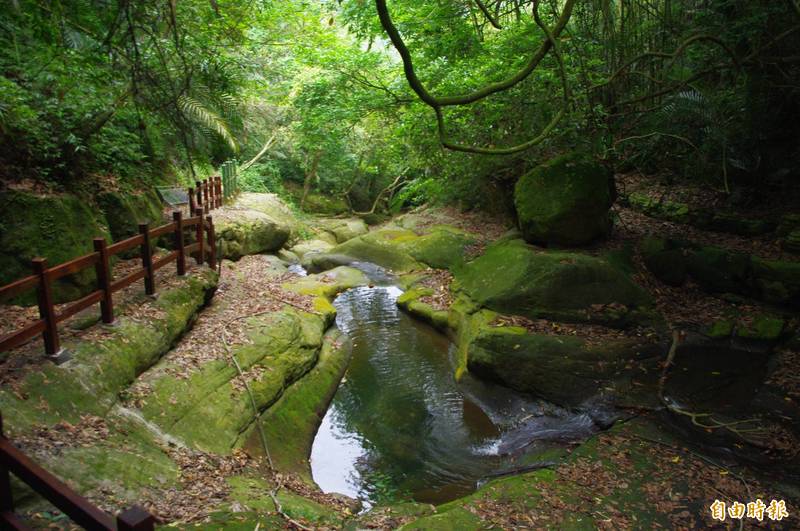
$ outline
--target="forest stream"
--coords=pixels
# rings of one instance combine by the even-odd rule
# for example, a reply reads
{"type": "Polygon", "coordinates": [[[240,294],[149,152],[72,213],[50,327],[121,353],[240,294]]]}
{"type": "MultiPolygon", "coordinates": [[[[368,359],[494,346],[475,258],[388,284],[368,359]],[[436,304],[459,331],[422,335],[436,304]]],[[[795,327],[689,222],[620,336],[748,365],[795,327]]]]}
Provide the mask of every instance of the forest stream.
{"type": "Polygon", "coordinates": [[[554,444],[582,440],[598,430],[587,413],[571,413],[554,405],[466,375],[457,383],[454,378],[454,346],[443,334],[400,311],[395,301],[402,292],[393,277],[377,266],[364,262],[351,264],[364,272],[375,285],[349,289],[333,302],[338,312],[335,325],[353,341],[353,356],[346,374],[324,418],[315,439],[311,456],[312,476],[323,491],[342,493],[360,500],[366,508],[388,497],[412,497],[415,501],[440,504],[473,492],[485,480],[535,463],[543,451],[554,444]]]}

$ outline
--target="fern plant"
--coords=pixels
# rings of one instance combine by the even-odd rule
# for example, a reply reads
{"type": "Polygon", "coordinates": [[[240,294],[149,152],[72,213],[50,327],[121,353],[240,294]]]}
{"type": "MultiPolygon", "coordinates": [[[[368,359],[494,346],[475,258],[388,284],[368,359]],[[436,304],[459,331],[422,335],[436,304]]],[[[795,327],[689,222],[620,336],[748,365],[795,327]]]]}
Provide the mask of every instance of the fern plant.
{"type": "Polygon", "coordinates": [[[178,103],[182,111],[190,118],[202,126],[212,131],[225,141],[228,146],[236,153],[239,149],[238,144],[231,131],[228,122],[219,114],[198,100],[188,95],[184,95],[179,98],[178,103]]]}

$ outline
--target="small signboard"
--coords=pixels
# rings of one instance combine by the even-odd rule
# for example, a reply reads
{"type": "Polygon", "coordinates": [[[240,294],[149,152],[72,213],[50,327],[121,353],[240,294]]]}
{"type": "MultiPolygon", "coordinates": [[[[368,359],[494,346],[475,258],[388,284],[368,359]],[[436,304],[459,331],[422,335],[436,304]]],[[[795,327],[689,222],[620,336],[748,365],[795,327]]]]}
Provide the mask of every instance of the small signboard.
{"type": "Polygon", "coordinates": [[[178,206],[188,204],[189,200],[187,189],[178,187],[157,187],[157,191],[163,202],[164,202],[172,206],[178,206]]]}

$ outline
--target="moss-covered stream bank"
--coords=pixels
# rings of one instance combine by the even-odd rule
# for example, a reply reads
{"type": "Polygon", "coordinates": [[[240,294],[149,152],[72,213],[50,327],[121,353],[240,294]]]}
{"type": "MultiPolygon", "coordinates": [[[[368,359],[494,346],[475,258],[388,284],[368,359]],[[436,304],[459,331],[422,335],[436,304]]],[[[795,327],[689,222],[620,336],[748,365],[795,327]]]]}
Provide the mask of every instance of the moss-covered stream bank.
{"type": "Polygon", "coordinates": [[[370,264],[355,263],[369,274],[375,286],[354,288],[340,295],[335,302],[338,329],[350,338],[353,352],[349,367],[317,434],[311,456],[313,479],[324,491],[343,493],[362,501],[365,507],[396,498],[408,498],[427,503],[443,503],[473,492],[480,480],[537,460],[556,441],[578,441],[598,430],[589,415],[572,412],[494,384],[467,377],[455,382],[456,347],[442,333],[399,310],[395,300],[403,293],[381,269],[370,264]]]}

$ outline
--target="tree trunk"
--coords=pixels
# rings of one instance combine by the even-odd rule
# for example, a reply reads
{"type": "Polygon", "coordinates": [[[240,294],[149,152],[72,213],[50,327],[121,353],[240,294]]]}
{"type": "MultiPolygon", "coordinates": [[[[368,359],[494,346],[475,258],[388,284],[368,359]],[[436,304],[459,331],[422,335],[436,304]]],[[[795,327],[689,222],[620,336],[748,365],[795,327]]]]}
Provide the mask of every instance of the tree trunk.
{"type": "Polygon", "coordinates": [[[300,204],[300,210],[304,209],[305,203],[308,195],[317,176],[318,167],[322,153],[323,151],[319,150],[315,153],[313,161],[305,176],[303,193],[300,204]]]}

